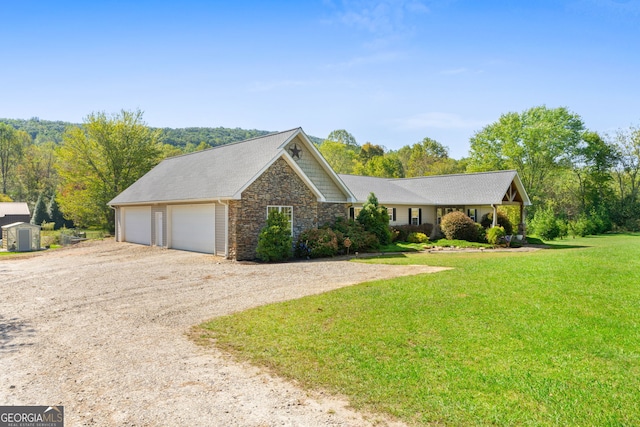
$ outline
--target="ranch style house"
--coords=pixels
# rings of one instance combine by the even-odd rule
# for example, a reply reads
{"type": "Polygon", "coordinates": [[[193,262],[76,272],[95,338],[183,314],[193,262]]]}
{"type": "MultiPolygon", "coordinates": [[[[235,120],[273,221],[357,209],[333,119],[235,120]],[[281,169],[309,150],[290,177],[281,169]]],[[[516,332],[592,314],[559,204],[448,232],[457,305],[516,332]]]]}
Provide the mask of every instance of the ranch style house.
{"type": "Polygon", "coordinates": [[[274,209],[288,215],[294,241],[302,231],[335,221],[339,217],[355,216],[372,191],[389,212],[391,225],[438,223],[443,215],[454,210],[462,210],[477,222],[487,212],[495,212],[499,205],[518,205],[523,219],[525,206],[530,205],[529,199],[516,171],[505,171],[395,179],[336,174],[300,127],[290,130],[166,159],[108,203],[115,211],[117,241],[207,253],[238,260],[255,259],[259,232],[265,226],[268,213],[274,209]]]}

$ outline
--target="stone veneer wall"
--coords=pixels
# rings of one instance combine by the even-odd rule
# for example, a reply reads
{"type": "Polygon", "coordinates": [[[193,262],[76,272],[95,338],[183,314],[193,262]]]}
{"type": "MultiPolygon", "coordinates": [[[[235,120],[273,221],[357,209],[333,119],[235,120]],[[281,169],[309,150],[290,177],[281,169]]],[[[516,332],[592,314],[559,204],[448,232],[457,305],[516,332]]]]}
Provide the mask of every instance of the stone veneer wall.
{"type": "Polygon", "coordinates": [[[318,225],[322,226],[326,224],[333,225],[337,218],[341,217],[344,218],[348,218],[348,208],[346,203],[324,203],[320,202],[318,205],[318,225]]]}
{"type": "Polygon", "coordinates": [[[237,260],[254,259],[260,231],[266,224],[267,206],[293,206],[293,237],[294,241],[301,232],[307,229],[316,227],[318,223],[318,204],[316,196],[286,162],[281,157],[272,165],[242,193],[241,199],[236,207],[234,203],[229,215],[230,245],[230,256],[234,255],[237,260]]]}

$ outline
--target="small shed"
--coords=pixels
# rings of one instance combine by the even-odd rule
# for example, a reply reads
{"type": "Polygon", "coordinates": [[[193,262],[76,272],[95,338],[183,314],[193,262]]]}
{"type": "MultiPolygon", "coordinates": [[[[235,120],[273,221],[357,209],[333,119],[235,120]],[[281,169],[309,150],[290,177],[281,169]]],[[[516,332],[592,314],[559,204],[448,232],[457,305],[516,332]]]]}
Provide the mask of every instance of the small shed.
{"type": "Polygon", "coordinates": [[[38,226],[23,222],[18,222],[6,225],[1,227],[2,231],[2,248],[11,251],[24,252],[38,250],[40,249],[41,239],[40,232],[41,228],[38,226]]]}

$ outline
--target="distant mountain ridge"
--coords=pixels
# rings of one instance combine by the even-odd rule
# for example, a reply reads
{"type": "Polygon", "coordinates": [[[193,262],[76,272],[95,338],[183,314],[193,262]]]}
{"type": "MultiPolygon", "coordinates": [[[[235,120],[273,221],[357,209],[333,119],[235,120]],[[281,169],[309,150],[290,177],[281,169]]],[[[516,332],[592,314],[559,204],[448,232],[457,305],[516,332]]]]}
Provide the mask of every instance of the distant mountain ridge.
{"type": "MultiPolygon", "coordinates": [[[[273,132],[265,130],[217,127],[160,128],[151,127],[151,129],[161,129],[161,142],[185,149],[189,145],[196,146],[203,142],[212,147],[222,145],[268,134],[273,132]]],[[[61,143],[66,128],[70,126],[81,126],[81,124],[59,121],[42,120],[35,117],[30,119],[8,119],[0,118],[0,123],[5,123],[30,134],[36,144],[47,142],[61,143]]],[[[314,143],[319,144],[323,142],[321,138],[308,136],[314,143]]]]}

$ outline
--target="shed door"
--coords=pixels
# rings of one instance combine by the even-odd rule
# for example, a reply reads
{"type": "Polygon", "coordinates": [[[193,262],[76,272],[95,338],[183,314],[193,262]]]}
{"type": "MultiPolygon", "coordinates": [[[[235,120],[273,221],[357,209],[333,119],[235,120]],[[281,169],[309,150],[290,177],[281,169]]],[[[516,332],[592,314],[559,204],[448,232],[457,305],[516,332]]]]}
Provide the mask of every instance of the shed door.
{"type": "Polygon", "coordinates": [[[18,235],[17,244],[17,251],[31,251],[31,230],[27,228],[20,228],[16,230],[18,235]]]}
{"type": "Polygon", "coordinates": [[[151,244],[151,207],[127,207],[123,209],[124,219],[124,241],[134,243],[149,245],[151,244]]]}
{"type": "Polygon", "coordinates": [[[171,248],[206,253],[215,254],[215,205],[211,204],[205,205],[186,205],[172,206],[171,211],[171,248]]]}

